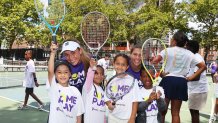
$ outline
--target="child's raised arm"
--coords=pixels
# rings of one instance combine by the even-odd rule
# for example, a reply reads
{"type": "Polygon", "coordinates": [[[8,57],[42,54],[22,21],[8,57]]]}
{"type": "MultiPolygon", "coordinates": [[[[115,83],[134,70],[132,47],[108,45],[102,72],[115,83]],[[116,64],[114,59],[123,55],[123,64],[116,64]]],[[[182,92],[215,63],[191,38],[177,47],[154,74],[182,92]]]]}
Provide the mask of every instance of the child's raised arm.
{"type": "Polygon", "coordinates": [[[86,79],[85,83],[83,87],[84,87],[86,92],[88,93],[91,89],[91,87],[93,83],[94,75],[95,71],[93,69],[94,66],[96,66],[96,61],[93,59],[91,59],[90,62],[90,67],[89,67],[86,79]]]}
{"type": "Polygon", "coordinates": [[[50,51],[50,56],[48,64],[48,80],[50,85],[51,85],[52,79],[54,75],[54,61],[57,49],[58,49],[58,46],[56,44],[52,43],[50,47],[51,53],[50,51]]]}

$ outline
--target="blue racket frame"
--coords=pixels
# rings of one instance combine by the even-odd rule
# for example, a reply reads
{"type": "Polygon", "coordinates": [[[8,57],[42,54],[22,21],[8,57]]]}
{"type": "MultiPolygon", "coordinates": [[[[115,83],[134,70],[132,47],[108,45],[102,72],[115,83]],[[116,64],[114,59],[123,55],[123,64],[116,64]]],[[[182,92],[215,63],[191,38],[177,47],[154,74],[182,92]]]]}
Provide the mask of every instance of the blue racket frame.
{"type": "Polygon", "coordinates": [[[59,23],[53,26],[47,22],[45,18],[42,16],[41,16],[36,3],[36,0],[34,0],[35,7],[39,17],[45,24],[48,28],[52,34],[52,39],[53,43],[57,44],[56,34],[58,29],[60,26],[60,25],[63,21],[66,13],[66,9],[64,0],[62,0],[63,5],[64,9],[64,14],[63,12],[62,18],[61,18],[59,23]],[[53,30],[54,28],[54,32],[53,30]]]}

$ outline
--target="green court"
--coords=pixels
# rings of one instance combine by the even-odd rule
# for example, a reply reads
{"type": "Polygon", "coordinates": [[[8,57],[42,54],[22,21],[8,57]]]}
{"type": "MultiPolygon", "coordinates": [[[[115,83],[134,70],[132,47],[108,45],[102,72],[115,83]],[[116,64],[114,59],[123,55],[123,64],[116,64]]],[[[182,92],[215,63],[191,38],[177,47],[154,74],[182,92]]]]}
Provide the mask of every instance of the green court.
{"type": "MultiPolygon", "coordinates": [[[[45,83],[47,79],[47,72],[45,71],[43,72],[37,72],[37,77],[40,84],[41,84],[39,88],[35,87],[34,92],[45,104],[46,102],[45,110],[41,111],[37,110],[38,105],[35,100],[30,97],[28,103],[29,109],[25,110],[17,110],[17,107],[22,104],[24,99],[25,93],[25,89],[26,88],[22,87],[22,82],[24,74],[23,72],[0,72],[0,118],[2,123],[10,123],[14,122],[19,123],[46,123],[49,112],[49,99],[45,84],[45,83]]],[[[209,92],[206,106],[204,108],[201,112],[201,116],[200,117],[201,123],[208,123],[210,112],[211,114],[212,102],[213,98],[214,100],[214,86],[215,85],[210,82],[212,81],[210,76],[208,76],[209,86],[209,92]]],[[[189,111],[187,107],[187,102],[183,102],[180,115],[181,117],[181,122],[184,123],[191,123],[191,117],[189,111]]],[[[171,123],[170,107],[166,118],[166,123],[171,123]]]]}

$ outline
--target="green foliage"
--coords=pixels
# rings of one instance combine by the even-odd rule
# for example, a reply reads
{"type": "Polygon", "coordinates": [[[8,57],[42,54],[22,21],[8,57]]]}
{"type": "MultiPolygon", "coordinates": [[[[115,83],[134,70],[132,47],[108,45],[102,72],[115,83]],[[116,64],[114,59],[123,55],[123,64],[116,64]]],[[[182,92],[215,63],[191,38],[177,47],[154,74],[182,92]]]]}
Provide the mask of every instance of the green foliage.
{"type": "Polygon", "coordinates": [[[216,38],[217,38],[218,26],[217,22],[215,21],[218,15],[218,1],[216,0],[195,0],[187,6],[187,10],[189,14],[190,18],[190,21],[194,22],[199,23],[199,28],[200,30],[191,29],[194,39],[200,41],[203,46],[206,47],[210,45],[215,45],[213,41],[212,40],[216,38]]]}
{"type": "MultiPolygon", "coordinates": [[[[165,0],[160,6],[157,0],[65,0],[66,8],[66,12],[65,18],[58,30],[57,35],[57,39],[60,44],[65,40],[72,39],[76,39],[82,42],[80,28],[80,24],[84,16],[88,13],[94,11],[98,11],[104,13],[109,18],[111,30],[108,42],[132,41],[137,42],[142,42],[146,39],[151,37],[156,38],[165,38],[168,32],[172,33],[176,30],[183,30],[186,32],[191,32],[196,39],[201,39],[201,43],[205,46],[210,43],[210,41],[216,37],[215,33],[218,32],[217,25],[215,21],[217,15],[218,1],[216,0],[195,0],[190,3],[185,2],[175,3],[175,0],[165,0]],[[188,28],[188,21],[202,23],[201,29],[200,31],[188,28]],[[144,2],[140,9],[137,4],[144,2]]],[[[14,41],[21,42],[25,41],[29,44],[33,44],[37,46],[48,47],[51,41],[51,34],[47,27],[39,20],[34,4],[33,0],[0,0],[0,45],[3,40],[6,40],[8,48],[10,48],[14,41]]],[[[58,11],[58,6],[55,7],[58,11]]],[[[50,16],[57,16],[55,14],[50,16]]],[[[63,15],[57,14],[61,17],[63,15]]]]}

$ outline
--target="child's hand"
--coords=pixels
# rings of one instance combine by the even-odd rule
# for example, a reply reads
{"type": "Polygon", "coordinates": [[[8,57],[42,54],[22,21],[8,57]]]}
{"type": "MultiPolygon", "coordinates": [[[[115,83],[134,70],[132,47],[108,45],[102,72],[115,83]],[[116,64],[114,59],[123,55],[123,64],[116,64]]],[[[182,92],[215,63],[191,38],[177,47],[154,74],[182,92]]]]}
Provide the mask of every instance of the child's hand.
{"type": "Polygon", "coordinates": [[[53,43],[52,41],[50,48],[51,52],[52,53],[56,53],[57,49],[58,49],[58,45],[53,43]]]}
{"type": "Polygon", "coordinates": [[[151,104],[152,101],[157,99],[157,95],[154,91],[152,92],[151,93],[149,97],[148,102],[150,102],[151,104]]]}
{"type": "Polygon", "coordinates": [[[160,99],[160,98],[162,94],[160,91],[161,90],[158,90],[157,95],[157,100],[160,99]]]}
{"type": "Polygon", "coordinates": [[[116,105],[111,104],[113,103],[111,101],[108,105],[108,109],[112,111],[114,110],[115,106],[116,105]]]}
{"type": "Polygon", "coordinates": [[[92,68],[98,64],[96,62],[95,59],[91,58],[90,61],[90,67],[92,68]]]}

